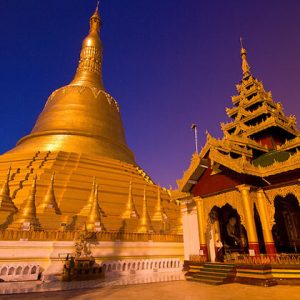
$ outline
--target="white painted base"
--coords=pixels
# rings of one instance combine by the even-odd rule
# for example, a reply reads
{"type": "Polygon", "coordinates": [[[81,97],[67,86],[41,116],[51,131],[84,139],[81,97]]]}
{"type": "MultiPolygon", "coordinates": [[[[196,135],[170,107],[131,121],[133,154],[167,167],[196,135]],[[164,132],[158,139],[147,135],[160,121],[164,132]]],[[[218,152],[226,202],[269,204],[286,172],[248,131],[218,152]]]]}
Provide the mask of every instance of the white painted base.
{"type": "MultiPolygon", "coordinates": [[[[181,261],[183,257],[183,243],[168,243],[150,242],[101,242],[91,246],[92,254],[98,263],[102,265],[105,269],[107,274],[112,273],[123,275],[139,272],[167,272],[177,270],[181,268],[181,261]]],[[[39,266],[39,273],[42,273],[42,279],[51,281],[59,278],[62,273],[65,258],[67,254],[74,252],[74,242],[55,242],[19,241],[0,241],[0,266],[5,265],[30,264],[39,266]]],[[[14,277],[7,277],[3,280],[10,280],[14,277]]]]}

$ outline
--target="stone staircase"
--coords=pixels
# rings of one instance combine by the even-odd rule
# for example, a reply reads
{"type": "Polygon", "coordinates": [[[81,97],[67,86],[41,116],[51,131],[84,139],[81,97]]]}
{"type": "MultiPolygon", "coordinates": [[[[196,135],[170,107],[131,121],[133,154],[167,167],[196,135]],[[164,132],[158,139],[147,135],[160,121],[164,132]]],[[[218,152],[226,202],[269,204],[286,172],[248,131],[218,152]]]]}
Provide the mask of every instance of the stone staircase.
{"type": "Polygon", "coordinates": [[[234,264],[220,263],[205,263],[200,265],[198,264],[191,264],[187,273],[186,274],[186,279],[190,281],[195,281],[213,285],[219,285],[234,282],[236,274],[236,267],[234,264]]]}

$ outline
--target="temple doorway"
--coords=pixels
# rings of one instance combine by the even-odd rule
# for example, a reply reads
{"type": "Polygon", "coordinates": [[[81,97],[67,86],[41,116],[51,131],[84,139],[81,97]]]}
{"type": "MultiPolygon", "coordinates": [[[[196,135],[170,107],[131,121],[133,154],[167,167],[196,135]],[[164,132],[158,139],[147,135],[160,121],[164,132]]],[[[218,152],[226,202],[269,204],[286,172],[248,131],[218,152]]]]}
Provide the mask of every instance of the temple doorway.
{"type": "Polygon", "coordinates": [[[211,225],[208,230],[208,239],[209,257],[211,262],[217,261],[221,262],[232,256],[234,254],[244,253],[248,250],[247,239],[247,235],[246,231],[244,227],[241,223],[240,216],[237,211],[229,204],[227,204],[221,207],[214,206],[209,214],[209,219],[211,225]]]}
{"type": "Polygon", "coordinates": [[[276,196],[274,200],[275,210],[275,224],[272,230],[275,245],[278,253],[300,253],[300,209],[298,201],[296,197],[289,193],[286,197],[276,196]]]}

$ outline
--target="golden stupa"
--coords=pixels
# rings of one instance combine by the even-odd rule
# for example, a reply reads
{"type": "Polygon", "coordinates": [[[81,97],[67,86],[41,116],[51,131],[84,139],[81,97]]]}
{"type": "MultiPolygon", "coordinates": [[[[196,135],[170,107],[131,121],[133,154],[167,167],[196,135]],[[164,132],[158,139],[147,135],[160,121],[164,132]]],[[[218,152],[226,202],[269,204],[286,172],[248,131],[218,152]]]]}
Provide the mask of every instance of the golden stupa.
{"type": "Polygon", "coordinates": [[[99,36],[101,23],[98,7],[90,19],[90,30],[83,42],[78,67],[74,78],[71,83],[54,91],[48,99],[31,133],[18,141],[17,146],[0,157],[0,186],[3,186],[0,207],[0,229],[45,231],[50,230],[79,230],[86,228],[93,230],[140,232],[172,233],[181,234],[181,224],[179,206],[171,200],[167,190],[159,188],[160,209],[166,213],[168,226],[157,215],[157,207],[158,188],[149,177],[135,162],[134,155],[127,145],[118,103],[105,89],[102,77],[102,43],[99,36]],[[147,215],[147,220],[140,219],[147,215]]]}

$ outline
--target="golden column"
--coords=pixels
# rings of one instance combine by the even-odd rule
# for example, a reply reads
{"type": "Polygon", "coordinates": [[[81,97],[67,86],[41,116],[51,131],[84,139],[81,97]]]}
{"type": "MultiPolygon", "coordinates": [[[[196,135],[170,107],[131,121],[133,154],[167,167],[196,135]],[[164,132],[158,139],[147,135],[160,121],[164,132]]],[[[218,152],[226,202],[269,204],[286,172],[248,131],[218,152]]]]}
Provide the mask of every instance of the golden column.
{"type": "Polygon", "coordinates": [[[258,189],[257,192],[257,197],[258,207],[261,218],[263,233],[264,240],[266,251],[266,253],[272,255],[277,253],[274,242],[272,232],[270,226],[268,213],[266,203],[266,198],[263,189],[258,189]]]}
{"type": "Polygon", "coordinates": [[[250,186],[244,185],[239,185],[241,186],[237,186],[242,195],[242,203],[244,211],[245,223],[247,232],[248,240],[249,250],[254,250],[255,254],[255,255],[260,254],[259,246],[258,241],[255,223],[254,218],[254,209],[253,204],[250,198],[250,186]]]}
{"type": "Polygon", "coordinates": [[[199,197],[193,199],[196,201],[197,209],[198,228],[199,233],[199,237],[200,251],[202,250],[203,251],[203,255],[207,257],[205,258],[208,258],[208,252],[206,240],[205,235],[204,218],[205,218],[204,214],[203,199],[199,197]]]}

